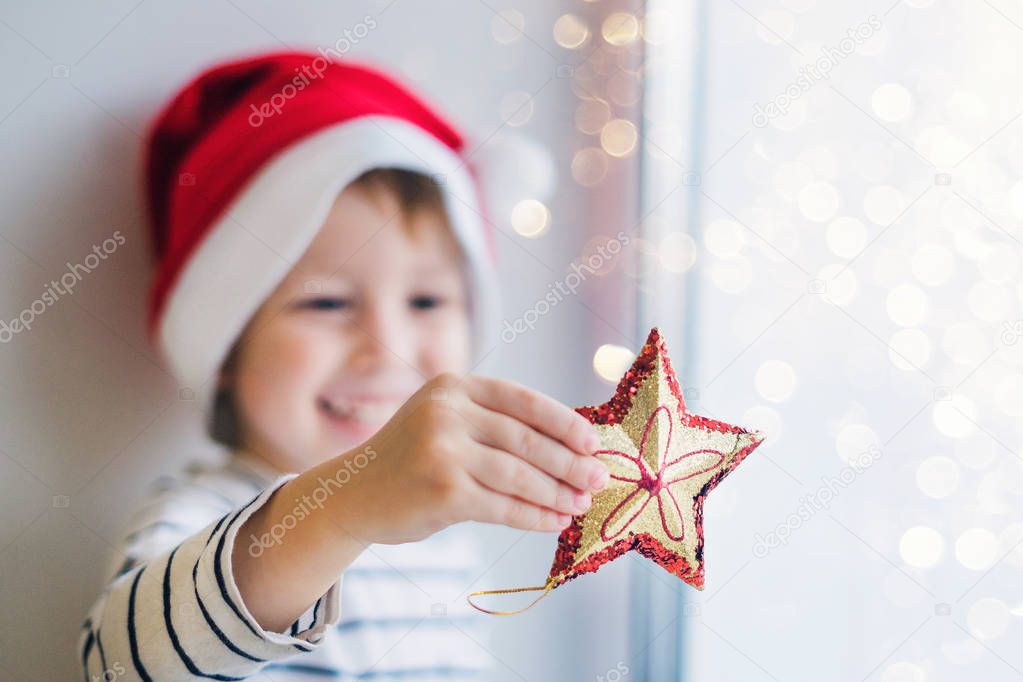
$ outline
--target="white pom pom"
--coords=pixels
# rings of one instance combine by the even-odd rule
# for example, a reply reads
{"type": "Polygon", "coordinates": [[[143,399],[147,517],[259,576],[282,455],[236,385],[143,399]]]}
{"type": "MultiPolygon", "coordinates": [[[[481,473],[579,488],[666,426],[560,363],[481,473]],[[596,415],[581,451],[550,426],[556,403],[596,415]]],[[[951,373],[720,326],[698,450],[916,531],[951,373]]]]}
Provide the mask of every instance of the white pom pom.
{"type": "Polygon", "coordinates": [[[552,195],[556,182],[556,173],[552,155],[548,150],[533,140],[520,134],[502,131],[482,143],[470,156],[470,162],[477,174],[491,220],[502,230],[510,227],[512,210],[518,202],[527,199],[544,201],[552,195]]]}

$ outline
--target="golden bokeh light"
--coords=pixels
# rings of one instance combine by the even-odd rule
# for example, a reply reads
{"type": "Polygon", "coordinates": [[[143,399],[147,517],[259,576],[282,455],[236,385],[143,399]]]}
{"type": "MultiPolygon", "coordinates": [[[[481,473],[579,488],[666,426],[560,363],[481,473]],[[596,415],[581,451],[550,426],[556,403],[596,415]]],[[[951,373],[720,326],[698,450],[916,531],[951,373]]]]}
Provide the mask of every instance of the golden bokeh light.
{"type": "Polygon", "coordinates": [[[623,46],[635,41],[639,35],[640,27],[638,19],[632,14],[624,12],[617,12],[609,15],[602,24],[601,34],[606,42],[615,46],[623,46]]]}
{"type": "Polygon", "coordinates": [[[616,157],[625,157],[634,151],[638,137],[637,127],[631,122],[625,119],[613,119],[603,126],[600,133],[601,146],[609,154],[616,157]]]}
{"type": "Polygon", "coordinates": [[[587,26],[578,16],[571,14],[565,14],[558,18],[555,23],[553,29],[553,36],[557,44],[562,47],[568,49],[575,49],[580,47],[586,43],[590,36],[590,32],[587,26]]]}

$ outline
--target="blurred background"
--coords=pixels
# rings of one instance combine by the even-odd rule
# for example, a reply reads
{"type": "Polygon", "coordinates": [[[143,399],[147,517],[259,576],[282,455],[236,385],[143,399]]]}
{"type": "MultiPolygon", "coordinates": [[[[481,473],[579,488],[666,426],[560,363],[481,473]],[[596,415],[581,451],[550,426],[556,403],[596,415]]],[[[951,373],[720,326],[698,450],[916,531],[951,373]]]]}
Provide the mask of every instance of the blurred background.
{"type": "MultiPolygon", "coordinates": [[[[766,432],[767,441],[711,495],[705,509],[707,587],[700,594],[634,553],[566,585],[528,613],[493,620],[485,651],[494,658],[495,680],[877,680],[885,682],[1023,679],[1023,283],[1020,273],[1023,250],[1023,94],[1016,80],[1023,57],[1023,3],[1018,0],[839,2],[804,0],[495,2],[176,2],[0,2],[0,283],[0,678],[15,680],[74,679],[77,630],[100,585],[119,527],[149,481],[194,459],[222,456],[204,439],[194,400],[165,373],[144,334],[144,306],[150,271],[139,175],[142,136],[157,107],[192,75],[217,60],[288,47],[330,49],[389,68],[424,92],[473,135],[481,154],[512,134],[533,142],[538,150],[518,172],[529,189],[516,203],[496,208],[507,334],[480,372],[515,378],[574,406],[604,402],[654,324],[664,332],[691,411],[766,432]],[[90,268],[68,295],[46,302],[47,285],[76,263],[90,268]],[[14,334],[2,326],[28,309],[32,327],[14,334]],[[105,259],[89,256],[117,232],[123,239],[105,259]]],[[[484,526],[475,528],[487,568],[465,590],[538,584],[549,568],[557,537],[484,526]]]]}

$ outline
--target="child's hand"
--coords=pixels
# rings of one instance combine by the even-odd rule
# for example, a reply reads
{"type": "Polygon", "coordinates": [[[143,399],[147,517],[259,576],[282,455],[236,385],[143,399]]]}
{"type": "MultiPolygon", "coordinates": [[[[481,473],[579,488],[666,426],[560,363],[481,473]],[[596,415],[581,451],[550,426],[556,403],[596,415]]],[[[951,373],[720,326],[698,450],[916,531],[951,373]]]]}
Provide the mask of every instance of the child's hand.
{"type": "Polygon", "coordinates": [[[591,505],[590,491],[602,489],[608,481],[607,467],[591,454],[600,445],[595,428],[579,414],[549,397],[519,385],[498,379],[444,374],[426,383],[359,451],[371,448],[375,459],[353,476],[342,523],[367,542],[398,543],[420,540],[452,524],[467,520],[502,524],[519,529],[555,531],[567,525],[571,515],[585,511],[591,505]]]}

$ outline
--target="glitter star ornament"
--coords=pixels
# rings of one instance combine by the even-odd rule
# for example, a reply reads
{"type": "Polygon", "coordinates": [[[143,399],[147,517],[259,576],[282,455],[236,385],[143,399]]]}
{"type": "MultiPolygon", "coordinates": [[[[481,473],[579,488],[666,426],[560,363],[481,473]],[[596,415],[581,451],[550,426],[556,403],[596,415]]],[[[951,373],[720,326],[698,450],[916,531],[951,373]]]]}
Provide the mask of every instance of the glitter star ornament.
{"type": "Polygon", "coordinates": [[[561,534],[547,581],[543,586],[471,593],[469,602],[479,610],[496,615],[509,615],[529,608],[556,587],[583,574],[595,572],[602,566],[633,549],[699,590],[704,588],[703,533],[703,504],[709,492],[764,440],[761,433],[689,413],[660,332],[654,327],[640,353],[606,404],[575,409],[597,427],[602,443],[595,455],[607,465],[611,476],[607,486],[593,495],[592,505],[586,513],[574,517],[561,534]],[[541,590],[544,594],[520,611],[489,611],[473,604],[472,596],[541,590]]]}

